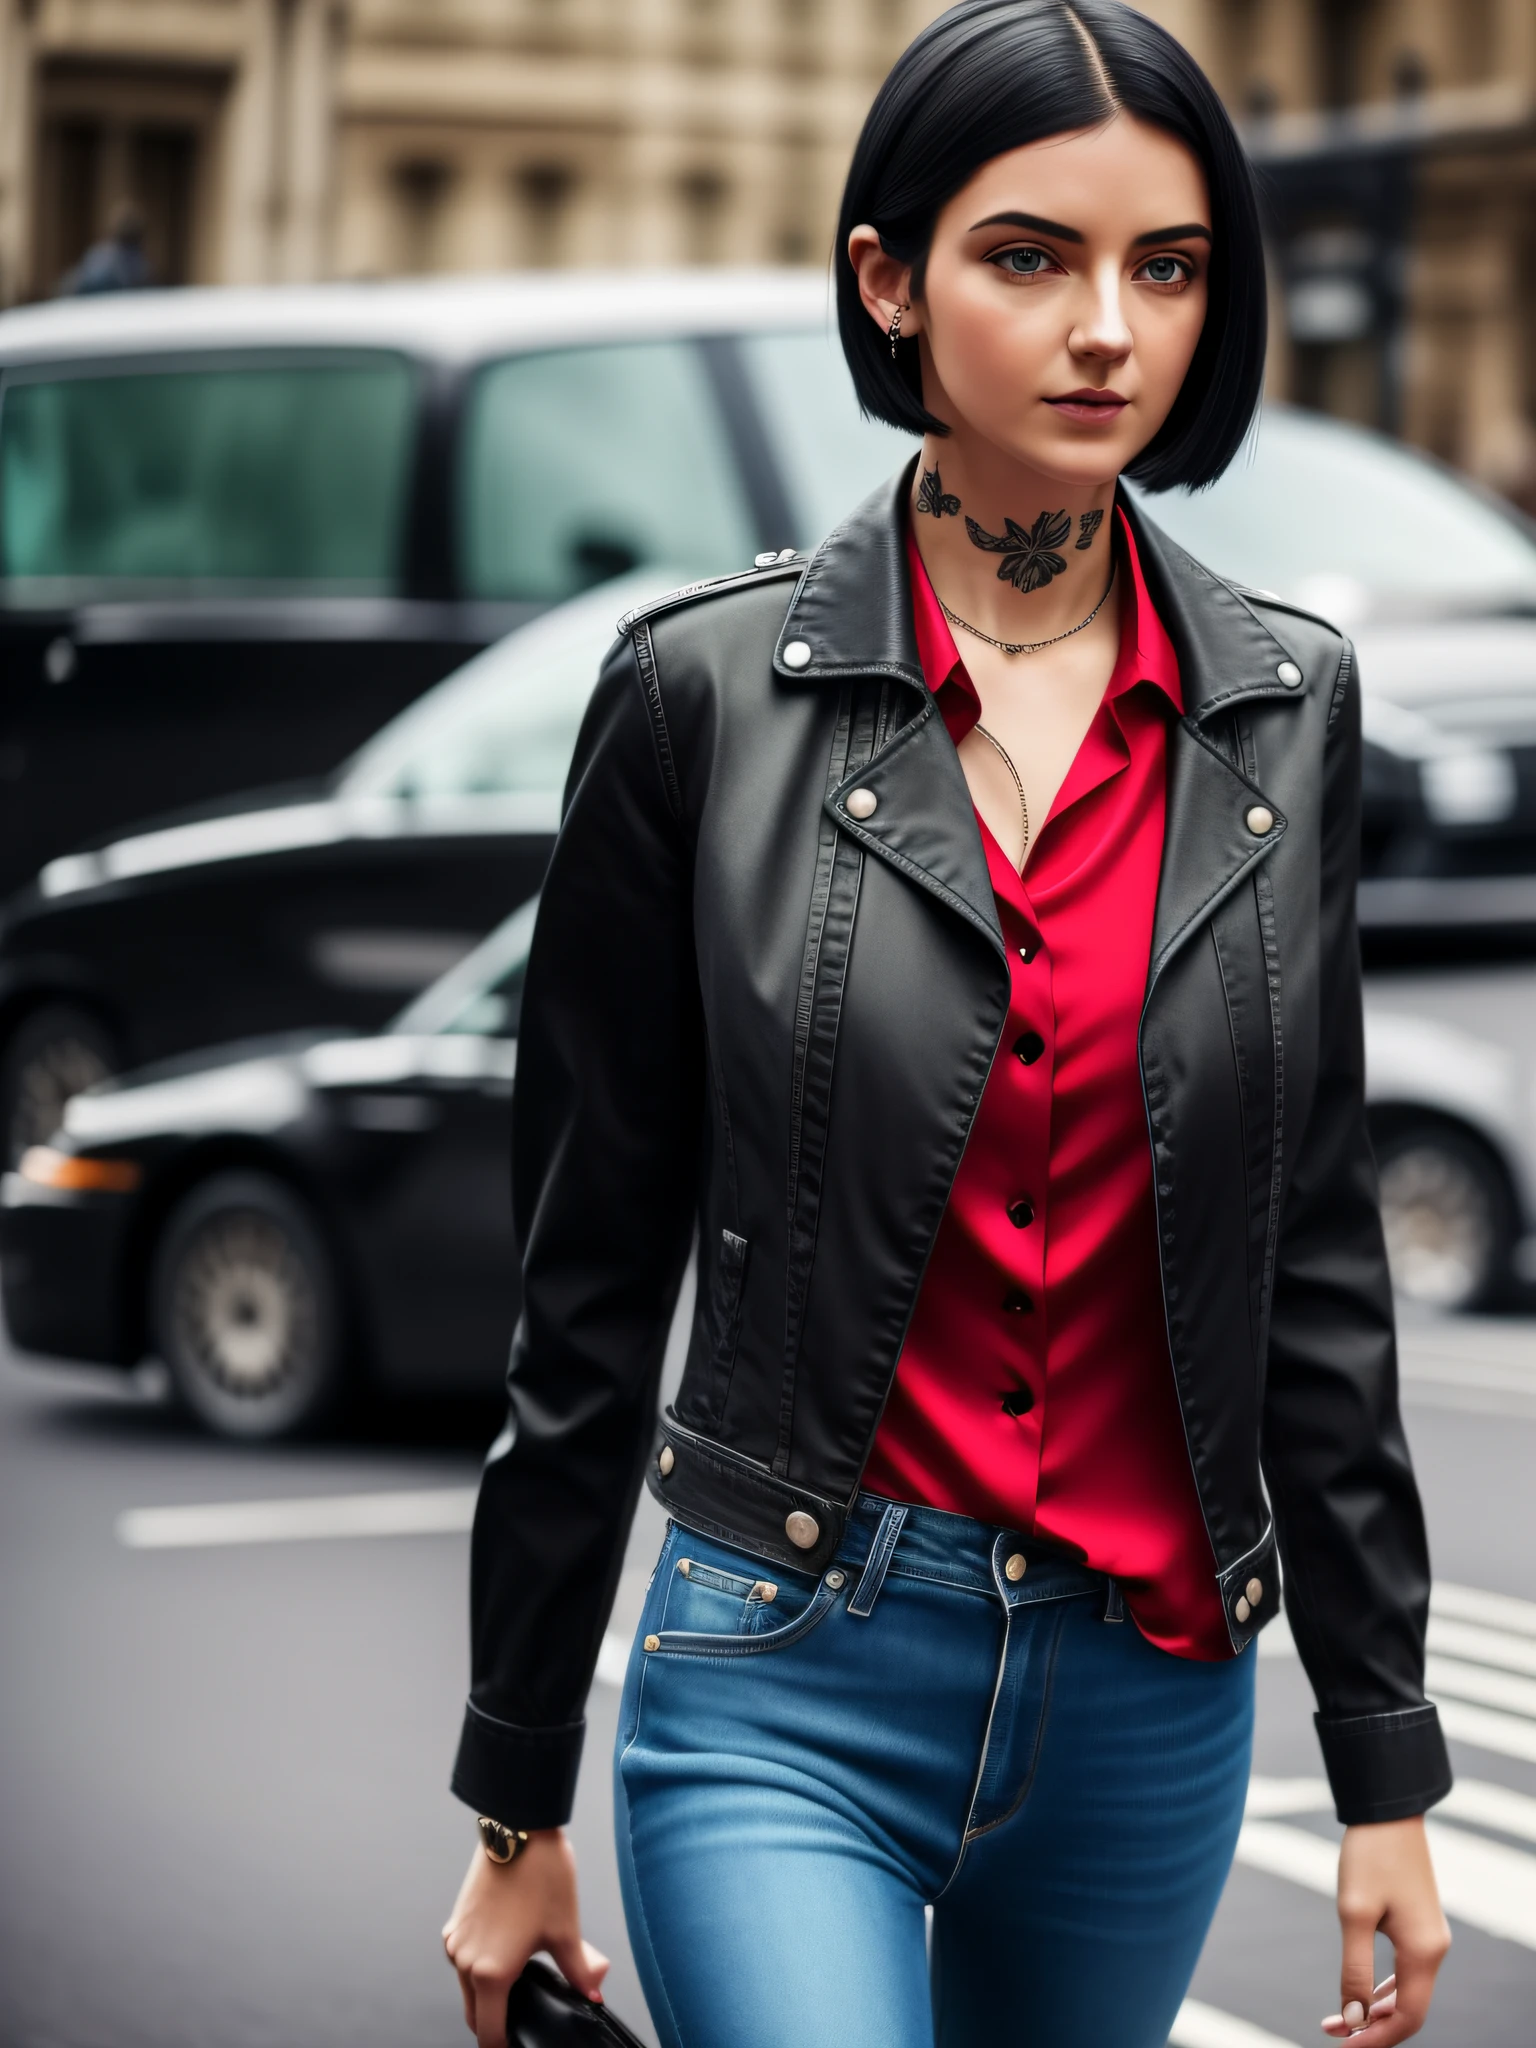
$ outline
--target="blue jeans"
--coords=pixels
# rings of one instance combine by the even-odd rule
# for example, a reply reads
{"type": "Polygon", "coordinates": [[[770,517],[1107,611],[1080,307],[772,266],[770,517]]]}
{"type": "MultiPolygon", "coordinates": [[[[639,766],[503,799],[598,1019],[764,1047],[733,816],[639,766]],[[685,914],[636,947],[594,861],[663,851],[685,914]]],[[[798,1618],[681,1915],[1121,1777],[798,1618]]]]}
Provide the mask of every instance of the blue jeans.
{"type": "Polygon", "coordinates": [[[1180,1660],[1149,1645],[1120,1610],[1114,1583],[974,1520],[861,1496],[836,1559],[819,1578],[772,1565],[673,1526],[665,1538],[628,1669],[616,1753],[616,1827],[628,1929],[656,2028],[669,2048],[1162,2048],[1192,1974],[1234,1852],[1250,1763],[1254,1654],[1217,1664],[1180,1660]]]}

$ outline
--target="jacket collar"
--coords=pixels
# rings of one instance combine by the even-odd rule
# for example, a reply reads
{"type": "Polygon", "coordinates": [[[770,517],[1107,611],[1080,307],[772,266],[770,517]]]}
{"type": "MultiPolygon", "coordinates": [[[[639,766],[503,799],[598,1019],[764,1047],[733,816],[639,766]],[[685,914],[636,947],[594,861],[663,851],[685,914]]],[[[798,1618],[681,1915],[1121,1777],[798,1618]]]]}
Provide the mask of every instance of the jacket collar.
{"type": "MultiPolygon", "coordinates": [[[[774,654],[775,671],[788,683],[819,684],[861,675],[890,676],[927,695],[916,642],[905,552],[905,508],[916,457],[843,520],[812,557],[789,608],[774,654]],[[784,660],[788,648],[800,659],[784,660]]],[[[1121,494],[1152,600],[1177,652],[1186,716],[1197,723],[1238,702],[1261,698],[1295,701],[1305,689],[1285,685],[1278,672],[1283,665],[1296,665],[1294,656],[1235,588],[1199,564],[1154,524],[1134,501],[1121,494]]]]}

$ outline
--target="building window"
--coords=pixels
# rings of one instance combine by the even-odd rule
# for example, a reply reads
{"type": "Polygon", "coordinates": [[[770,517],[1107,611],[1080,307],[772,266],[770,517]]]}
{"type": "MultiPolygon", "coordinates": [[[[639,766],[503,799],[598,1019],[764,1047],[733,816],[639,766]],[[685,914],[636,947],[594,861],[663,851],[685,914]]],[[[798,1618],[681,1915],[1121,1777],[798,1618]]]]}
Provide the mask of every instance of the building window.
{"type": "Polygon", "coordinates": [[[449,164],[437,159],[409,159],[396,165],[393,172],[400,224],[400,268],[408,273],[426,272],[436,267],[440,250],[442,221],[453,174],[449,164]]]}
{"type": "Polygon", "coordinates": [[[1371,20],[1376,11],[1376,0],[1321,0],[1316,12],[1320,99],[1326,108],[1337,110],[1356,104],[1363,95],[1364,57],[1371,20]]]}
{"type": "Polygon", "coordinates": [[[698,169],[686,173],[678,183],[682,204],[684,256],[689,263],[706,264],[721,261],[723,254],[723,232],[727,190],[724,179],[714,170],[698,169]]]}
{"type": "Polygon", "coordinates": [[[516,175],[524,226],[523,261],[530,267],[551,267],[561,262],[565,224],[576,177],[568,166],[558,163],[535,163],[524,166],[516,175]]]}

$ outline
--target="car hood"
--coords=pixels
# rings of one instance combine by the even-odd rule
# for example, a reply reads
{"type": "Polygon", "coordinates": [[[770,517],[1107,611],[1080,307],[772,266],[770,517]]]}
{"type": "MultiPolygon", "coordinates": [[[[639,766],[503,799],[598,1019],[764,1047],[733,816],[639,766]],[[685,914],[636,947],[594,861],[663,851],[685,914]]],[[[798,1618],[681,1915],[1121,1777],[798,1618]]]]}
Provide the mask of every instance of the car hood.
{"type": "Polygon", "coordinates": [[[161,875],[366,839],[554,833],[559,821],[559,793],[527,792],[405,798],[347,794],[321,783],[285,790],[260,803],[249,794],[189,815],[151,823],[96,847],[58,857],[41,870],[34,887],[44,902],[144,876],[161,875]]]}
{"type": "Polygon", "coordinates": [[[147,1066],[109,1080],[70,1099],[62,1125],[67,1138],[80,1147],[155,1138],[193,1139],[218,1133],[266,1135],[300,1122],[322,1098],[436,1083],[510,1081],[515,1070],[516,1042],[457,1032],[417,1037],[396,1032],[366,1036],[312,1032],[246,1040],[147,1066]]]}

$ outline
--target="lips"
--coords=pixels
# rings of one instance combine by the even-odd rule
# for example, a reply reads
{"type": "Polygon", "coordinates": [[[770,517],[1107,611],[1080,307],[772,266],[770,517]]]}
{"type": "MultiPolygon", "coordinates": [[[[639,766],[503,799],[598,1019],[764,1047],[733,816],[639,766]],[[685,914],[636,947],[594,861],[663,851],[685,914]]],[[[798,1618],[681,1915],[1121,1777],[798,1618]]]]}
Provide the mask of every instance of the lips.
{"type": "Polygon", "coordinates": [[[1118,419],[1130,402],[1118,393],[1106,390],[1083,389],[1045,401],[1061,415],[1090,424],[1106,424],[1118,419]]]}

